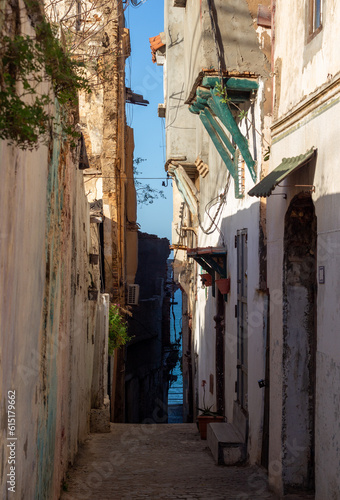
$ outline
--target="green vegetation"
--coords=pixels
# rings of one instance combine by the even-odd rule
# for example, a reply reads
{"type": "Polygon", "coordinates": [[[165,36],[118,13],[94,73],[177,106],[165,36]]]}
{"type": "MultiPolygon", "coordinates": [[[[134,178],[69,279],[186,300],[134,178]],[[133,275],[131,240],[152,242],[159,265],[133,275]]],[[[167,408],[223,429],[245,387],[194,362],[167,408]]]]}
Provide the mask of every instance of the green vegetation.
{"type": "Polygon", "coordinates": [[[232,101],[230,97],[228,97],[227,90],[223,85],[222,87],[222,83],[217,83],[215,86],[215,90],[217,94],[217,95],[221,97],[221,102],[226,103],[226,104],[232,101]]]}
{"type": "Polygon", "coordinates": [[[202,382],[201,384],[203,388],[203,408],[201,408],[197,407],[198,411],[201,411],[200,416],[221,416],[221,413],[212,411],[211,408],[215,405],[208,406],[206,405],[205,400],[205,392],[206,380],[202,380],[202,382]]]}
{"type": "Polygon", "coordinates": [[[131,338],[128,334],[127,323],[123,318],[118,304],[114,304],[110,306],[109,315],[109,355],[113,354],[114,349],[124,346],[131,338]]]}
{"type": "MultiPolygon", "coordinates": [[[[136,191],[137,199],[137,203],[140,205],[146,205],[151,204],[157,199],[161,198],[165,199],[166,197],[163,190],[159,190],[150,186],[150,184],[145,184],[141,182],[137,179],[135,182],[136,191]]],[[[143,162],[147,160],[139,157],[133,160],[134,166],[133,170],[135,176],[141,174],[141,172],[137,167],[143,162]]]]}
{"type": "Polygon", "coordinates": [[[46,142],[53,131],[53,125],[55,121],[54,98],[63,106],[61,125],[63,133],[75,137],[76,135],[74,128],[69,122],[67,110],[74,108],[78,102],[78,90],[91,91],[84,73],[83,65],[70,57],[62,47],[51,25],[42,17],[35,27],[35,37],[19,34],[12,36],[0,35],[0,139],[6,140],[22,149],[32,149],[38,146],[38,140],[42,135],[46,142]],[[46,82],[52,86],[53,92],[47,87],[46,82]]]}

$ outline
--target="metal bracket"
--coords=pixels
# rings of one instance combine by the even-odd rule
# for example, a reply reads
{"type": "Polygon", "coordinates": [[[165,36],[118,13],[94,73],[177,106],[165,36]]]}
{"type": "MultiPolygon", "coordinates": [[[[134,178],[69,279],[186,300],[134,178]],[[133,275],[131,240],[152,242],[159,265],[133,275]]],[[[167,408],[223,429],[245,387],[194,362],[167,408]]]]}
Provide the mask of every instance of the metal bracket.
{"type": "Polygon", "coordinates": [[[295,187],[301,187],[310,188],[309,191],[314,193],[315,191],[315,185],[287,185],[283,186],[279,184],[278,183],[276,187],[288,188],[295,187]]]}
{"type": "MultiPolygon", "coordinates": [[[[284,199],[287,199],[287,194],[285,193],[271,193],[270,196],[283,196],[284,199]]],[[[281,185],[280,187],[282,187],[281,185]]]]}

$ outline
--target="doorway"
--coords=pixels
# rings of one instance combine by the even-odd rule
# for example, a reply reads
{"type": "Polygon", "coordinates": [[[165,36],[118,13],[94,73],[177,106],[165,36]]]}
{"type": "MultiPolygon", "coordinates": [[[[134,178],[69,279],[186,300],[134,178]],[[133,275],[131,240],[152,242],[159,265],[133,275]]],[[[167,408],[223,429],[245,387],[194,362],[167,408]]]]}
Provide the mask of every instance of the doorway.
{"type": "Polygon", "coordinates": [[[314,490],[314,482],[315,373],[316,337],[316,296],[317,292],[316,271],[317,225],[314,206],[310,194],[301,193],[293,198],[285,217],[283,280],[283,420],[282,428],[283,444],[283,478],[284,494],[298,490],[314,490]]]}

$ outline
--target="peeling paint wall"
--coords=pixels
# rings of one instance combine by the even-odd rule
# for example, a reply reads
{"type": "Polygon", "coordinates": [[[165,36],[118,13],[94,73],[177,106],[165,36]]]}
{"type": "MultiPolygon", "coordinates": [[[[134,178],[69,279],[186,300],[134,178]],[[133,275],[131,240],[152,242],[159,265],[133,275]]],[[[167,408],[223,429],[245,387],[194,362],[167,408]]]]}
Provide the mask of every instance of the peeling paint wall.
{"type": "MultiPolygon", "coordinates": [[[[78,447],[79,440],[83,440],[88,432],[93,349],[92,340],[96,310],[95,303],[88,302],[88,254],[90,249],[88,204],[84,193],[83,176],[66,144],[56,137],[51,152],[44,146],[33,152],[21,152],[2,143],[0,147],[1,174],[4,180],[0,188],[2,221],[1,226],[1,283],[0,306],[1,352],[1,426],[2,444],[7,435],[6,398],[8,390],[16,390],[16,490],[19,498],[58,498],[62,478],[78,447]]],[[[6,475],[9,471],[6,462],[6,451],[2,447],[1,496],[7,498],[6,475]]]]}
{"type": "MultiPolygon", "coordinates": [[[[284,157],[293,157],[303,153],[314,146],[317,150],[316,159],[289,176],[267,201],[268,285],[271,298],[271,398],[269,470],[269,482],[281,494],[290,468],[285,465],[284,455],[287,444],[284,428],[285,374],[280,367],[285,354],[284,336],[285,322],[285,312],[283,299],[284,225],[285,215],[293,198],[303,191],[309,192],[314,204],[317,221],[317,244],[316,261],[317,297],[315,305],[316,323],[315,384],[315,499],[320,500],[327,498],[337,498],[340,487],[338,472],[340,441],[338,419],[338,378],[340,362],[340,348],[338,331],[339,317],[338,297],[340,292],[339,285],[339,231],[340,223],[338,206],[340,186],[338,172],[338,145],[340,100],[338,38],[340,6],[337,2],[331,0],[323,2],[322,29],[308,40],[308,2],[277,2],[275,22],[276,27],[274,56],[275,66],[274,123],[272,129],[272,145],[269,171],[279,165],[284,157]],[[319,267],[324,268],[325,283],[318,282],[319,267]],[[279,193],[286,193],[287,199],[283,198],[279,193]],[[316,191],[310,192],[313,185],[316,191]]],[[[292,455],[297,468],[304,453],[298,446],[298,441],[292,455]]],[[[301,316],[294,313],[296,323],[301,323],[301,316]]],[[[296,412],[293,405],[290,409],[292,420],[296,412]]],[[[293,393],[291,401],[301,396],[293,393]]],[[[297,364],[297,358],[293,355],[293,361],[297,364]]]]}
{"type": "MultiPolygon", "coordinates": [[[[216,8],[218,27],[216,35],[225,60],[225,69],[230,71],[262,73],[266,61],[264,54],[259,48],[259,44],[254,22],[246,0],[215,0],[214,3],[216,8]]],[[[203,69],[218,68],[215,42],[209,14],[208,1],[187,0],[184,39],[191,42],[186,44],[185,57],[185,78],[189,92],[199,72],[203,69]]]]}
{"type": "MultiPolygon", "coordinates": [[[[126,123],[125,105],[126,101],[125,76],[125,61],[129,54],[129,32],[125,27],[124,12],[126,5],[117,0],[112,0],[103,10],[105,44],[101,48],[101,56],[98,60],[98,72],[95,76],[100,83],[89,96],[81,96],[80,109],[80,123],[88,147],[90,168],[86,174],[87,193],[91,202],[101,201],[102,237],[100,244],[102,253],[102,266],[104,270],[104,288],[110,297],[110,301],[125,305],[128,285],[133,284],[137,268],[138,242],[137,234],[136,193],[133,176],[133,154],[134,146],[133,131],[126,123]]],[[[124,422],[124,347],[116,352],[114,360],[115,365],[112,383],[111,405],[111,418],[124,422]]]]}
{"type": "Polygon", "coordinates": [[[184,103],[190,91],[190,87],[186,75],[187,66],[184,57],[184,48],[186,43],[184,30],[185,10],[182,8],[174,8],[172,0],[165,0],[164,15],[165,13],[165,25],[169,26],[169,30],[165,30],[166,38],[166,60],[164,68],[164,77],[166,105],[166,128],[167,132],[166,149],[166,158],[185,157],[190,161],[195,161],[195,129],[194,125],[195,117],[188,113],[187,107],[184,103]],[[179,130],[177,127],[181,127],[181,134],[179,130]]]}
{"type": "Polygon", "coordinates": [[[314,91],[339,73],[340,63],[340,55],[337,49],[339,37],[338,30],[340,19],[340,11],[336,0],[329,0],[323,2],[322,13],[322,30],[313,39],[309,40],[308,21],[308,8],[310,3],[306,0],[288,0],[284,2],[277,2],[276,9],[276,20],[277,24],[275,46],[275,64],[282,58],[282,68],[274,76],[281,80],[280,91],[276,96],[280,101],[278,112],[280,117],[285,114],[314,91]]]}
{"type": "Polygon", "coordinates": [[[314,418],[315,396],[315,381],[316,317],[315,313],[316,297],[316,240],[317,222],[315,216],[314,206],[310,196],[302,195],[293,199],[287,212],[285,222],[285,247],[283,297],[283,428],[283,475],[284,487],[287,492],[291,488],[314,489],[314,418]]]}

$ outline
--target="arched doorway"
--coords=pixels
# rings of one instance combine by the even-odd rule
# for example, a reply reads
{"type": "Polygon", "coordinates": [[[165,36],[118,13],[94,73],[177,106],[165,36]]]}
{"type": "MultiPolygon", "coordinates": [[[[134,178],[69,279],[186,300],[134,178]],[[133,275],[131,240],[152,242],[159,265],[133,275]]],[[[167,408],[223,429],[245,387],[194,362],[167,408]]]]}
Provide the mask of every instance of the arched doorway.
{"type": "Polygon", "coordinates": [[[283,439],[283,478],[284,494],[297,490],[314,490],[314,424],[315,402],[315,363],[316,341],[316,295],[317,291],[316,274],[317,223],[314,206],[310,194],[301,193],[293,198],[285,217],[283,280],[283,439]]]}

